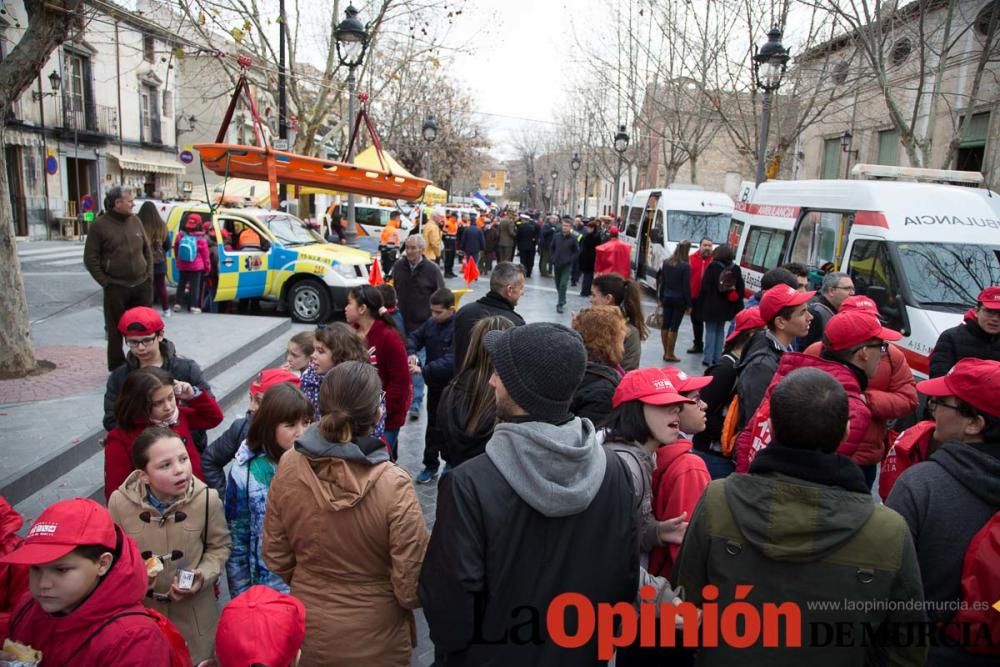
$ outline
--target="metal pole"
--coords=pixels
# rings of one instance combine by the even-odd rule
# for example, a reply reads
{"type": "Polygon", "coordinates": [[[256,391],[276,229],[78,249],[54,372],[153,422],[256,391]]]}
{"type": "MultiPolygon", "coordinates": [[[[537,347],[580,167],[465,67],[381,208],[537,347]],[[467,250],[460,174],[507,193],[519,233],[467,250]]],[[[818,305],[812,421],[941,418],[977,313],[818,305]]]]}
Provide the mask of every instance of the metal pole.
{"type": "MultiPolygon", "coordinates": [[[[346,241],[348,245],[356,245],[357,241],[357,234],[355,220],[355,202],[353,193],[348,193],[348,228],[346,232],[346,241]]],[[[355,92],[356,80],[354,74],[354,68],[351,66],[347,80],[349,96],[348,115],[348,131],[351,132],[355,121],[355,92]]],[[[352,141],[349,145],[349,149],[347,160],[349,164],[353,164],[354,152],[354,145],[352,141]]],[[[349,133],[348,138],[349,143],[351,138],[349,133]]]]}
{"type": "Polygon", "coordinates": [[[43,163],[45,166],[44,173],[42,177],[45,200],[45,221],[47,238],[51,239],[52,235],[51,222],[51,214],[50,209],[47,162],[48,158],[44,107],[45,97],[43,93],[41,77],[39,73],[37,87],[39,99],[39,106],[40,124],[42,139],[42,145],[43,163]]]}
{"type": "Polygon", "coordinates": [[[584,191],[583,204],[583,217],[587,218],[588,206],[589,182],[589,169],[585,173],[584,191]]]}
{"type": "Polygon", "coordinates": [[[620,184],[622,165],[622,155],[619,154],[617,166],[617,172],[614,190],[614,207],[611,213],[612,219],[616,222],[619,209],[620,184]]]}
{"type": "Polygon", "coordinates": [[[576,193],[576,172],[574,171],[572,175],[569,213],[571,217],[575,217],[576,205],[576,201],[575,197],[576,193]]]}
{"type": "Polygon", "coordinates": [[[761,127],[755,183],[758,187],[765,179],[764,173],[766,152],[769,129],[771,106],[771,90],[765,89],[763,94],[761,127]]]}
{"type": "MultiPolygon", "coordinates": [[[[286,49],[285,4],[284,0],[279,0],[279,56],[278,79],[278,92],[279,96],[278,103],[279,108],[278,129],[279,140],[287,140],[287,108],[285,51],[286,49]]],[[[286,183],[279,183],[279,202],[272,202],[272,208],[276,209],[280,208],[282,202],[287,202],[287,187],[286,183]]],[[[290,150],[291,146],[285,149],[290,150]]]]}

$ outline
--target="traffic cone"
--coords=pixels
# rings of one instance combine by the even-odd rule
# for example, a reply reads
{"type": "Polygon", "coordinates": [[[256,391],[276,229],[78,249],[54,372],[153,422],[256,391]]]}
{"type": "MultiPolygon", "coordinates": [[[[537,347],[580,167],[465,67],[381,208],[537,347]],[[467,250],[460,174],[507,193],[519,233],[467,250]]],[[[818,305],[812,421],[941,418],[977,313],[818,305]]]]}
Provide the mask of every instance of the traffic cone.
{"type": "Polygon", "coordinates": [[[464,264],[463,273],[467,286],[471,286],[471,282],[478,280],[480,273],[476,262],[474,258],[470,256],[467,256],[464,264]]]}
{"type": "Polygon", "coordinates": [[[377,286],[384,283],[379,261],[380,260],[374,256],[369,274],[369,283],[373,286],[377,286]]]}

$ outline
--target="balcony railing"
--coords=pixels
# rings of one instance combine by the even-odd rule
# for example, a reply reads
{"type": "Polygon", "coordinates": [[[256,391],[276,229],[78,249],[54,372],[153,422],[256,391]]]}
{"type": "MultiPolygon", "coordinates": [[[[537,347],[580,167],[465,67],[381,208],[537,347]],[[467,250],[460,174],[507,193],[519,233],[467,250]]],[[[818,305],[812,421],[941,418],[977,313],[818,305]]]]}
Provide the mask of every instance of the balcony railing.
{"type": "Polygon", "coordinates": [[[68,129],[75,129],[81,131],[101,134],[109,136],[117,136],[119,132],[119,122],[117,109],[111,106],[103,105],[94,105],[90,114],[87,110],[74,111],[65,109],[63,126],[68,129]]]}

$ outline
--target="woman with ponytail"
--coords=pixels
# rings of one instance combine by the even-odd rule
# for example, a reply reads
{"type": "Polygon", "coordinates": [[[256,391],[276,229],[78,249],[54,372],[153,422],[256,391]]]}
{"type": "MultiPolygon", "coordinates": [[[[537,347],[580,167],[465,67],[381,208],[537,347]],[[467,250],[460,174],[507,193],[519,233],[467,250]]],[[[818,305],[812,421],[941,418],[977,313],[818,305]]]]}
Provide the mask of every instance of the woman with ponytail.
{"type": "Polygon", "coordinates": [[[625,279],[617,273],[607,273],[595,277],[591,289],[591,304],[595,306],[606,305],[619,306],[626,321],[628,331],[624,347],[624,355],[621,361],[622,368],[626,371],[635,370],[640,367],[641,343],[649,336],[642,309],[640,288],[636,281],[625,279]]]}
{"type": "Polygon", "coordinates": [[[385,392],[386,409],[384,438],[391,448],[392,460],[397,459],[397,444],[399,431],[405,421],[412,398],[412,383],[409,371],[408,357],[402,334],[396,327],[391,315],[384,306],[382,296],[377,288],[369,285],[354,286],[349,292],[345,313],[346,322],[354,327],[365,340],[385,392]]]}
{"type": "Polygon", "coordinates": [[[379,417],[382,388],[377,371],[365,362],[342,362],[325,377],[320,394],[321,421],[296,440],[294,448],[283,455],[271,485],[264,525],[263,557],[268,568],[291,586],[291,593],[306,606],[306,636],[301,655],[301,665],[409,665],[416,642],[412,610],[419,606],[417,585],[429,536],[410,476],[390,461],[385,444],[370,434],[379,417]]]}

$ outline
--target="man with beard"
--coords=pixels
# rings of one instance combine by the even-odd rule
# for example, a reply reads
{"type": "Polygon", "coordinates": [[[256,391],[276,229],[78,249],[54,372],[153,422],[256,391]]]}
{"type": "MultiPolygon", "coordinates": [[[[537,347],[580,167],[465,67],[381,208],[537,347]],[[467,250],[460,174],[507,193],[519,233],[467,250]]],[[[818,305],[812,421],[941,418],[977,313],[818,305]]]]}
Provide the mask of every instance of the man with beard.
{"type": "Polygon", "coordinates": [[[544,616],[550,603],[562,593],[580,593],[593,604],[631,603],[635,599],[639,574],[638,537],[633,493],[626,469],[617,456],[597,444],[593,424],[569,413],[571,399],[586,370],[586,349],[577,333],[554,323],[537,323],[486,333],[485,344],[496,370],[489,381],[495,392],[498,423],[484,453],[460,465],[440,481],[435,526],[421,572],[419,594],[436,650],[448,666],[494,664],[595,665],[596,637],[576,649],[560,648],[545,631],[544,616]]]}

